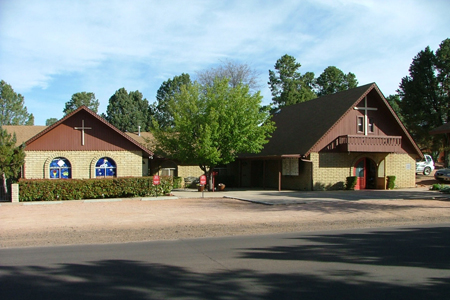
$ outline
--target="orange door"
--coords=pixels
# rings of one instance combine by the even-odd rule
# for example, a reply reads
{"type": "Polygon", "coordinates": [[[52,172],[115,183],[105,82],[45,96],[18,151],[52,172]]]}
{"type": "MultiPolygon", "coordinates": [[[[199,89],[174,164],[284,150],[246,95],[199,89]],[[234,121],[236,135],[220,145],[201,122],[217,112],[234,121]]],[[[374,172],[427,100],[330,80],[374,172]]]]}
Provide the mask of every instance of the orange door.
{"type": "Polygon", "coordinates": [[[355,190],[365,189],[366,187],[367,170],[366,165],[366,158],[362,158],[355,164],[354,171],[354,176],[358,177],[357,178],[356,187],[355,185],[355,190]]]}

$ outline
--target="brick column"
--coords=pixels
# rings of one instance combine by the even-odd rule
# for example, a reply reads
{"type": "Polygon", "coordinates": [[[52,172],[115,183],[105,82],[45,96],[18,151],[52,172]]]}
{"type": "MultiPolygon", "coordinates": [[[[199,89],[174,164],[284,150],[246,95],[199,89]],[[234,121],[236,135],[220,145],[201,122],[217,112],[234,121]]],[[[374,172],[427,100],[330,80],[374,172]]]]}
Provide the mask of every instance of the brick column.
{"type": "Polygon", "coordinates": [[[16,183],[11,185],[11,202],[19,202],[19,184],[16,183]]]}

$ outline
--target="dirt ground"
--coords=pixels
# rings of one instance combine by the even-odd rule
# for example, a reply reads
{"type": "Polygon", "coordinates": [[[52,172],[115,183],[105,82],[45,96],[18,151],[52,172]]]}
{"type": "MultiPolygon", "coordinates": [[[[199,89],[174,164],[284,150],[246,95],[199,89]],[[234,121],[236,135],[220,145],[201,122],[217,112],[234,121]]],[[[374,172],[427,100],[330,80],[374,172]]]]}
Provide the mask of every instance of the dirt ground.
{"type": "Polygon", "coordinates": [[[142,241],[259,234],[351,228],[383,227],[405,225],[450,223],[450,201],[426,200],[373,200],[351,201],[327,201],[298,204],[269,206],[224,198],[199,198],[195,199],[178,199],[151,201],[142,201],[135,199],[107,202],[68,201],[63,203],[52,203],[28,205],[20,204],[1,204],[0,209],[0,248],[16,247],[132,242],[142,241]]]}
{"type": "MultiPolygon", "coordinates": [[[[81,244],[115,243],[160,240],[260,234],[352,228],[388,227],[406,225],[450,223],[450,201],[434,200],[372,200],[350,201],[321,201],[298,204],[269,206],[225,198],[185,198],[153,201],[141,201],[137,199],[127,199],[105,202],[68,201],[61,203],[46,202],[29,205],[24,203],[1,203],[0,208],[0,248],[81,244]]],[[[436,182],[432,176],[417,175],[417,185],[423,187],[429,186],[436,182]]]]}

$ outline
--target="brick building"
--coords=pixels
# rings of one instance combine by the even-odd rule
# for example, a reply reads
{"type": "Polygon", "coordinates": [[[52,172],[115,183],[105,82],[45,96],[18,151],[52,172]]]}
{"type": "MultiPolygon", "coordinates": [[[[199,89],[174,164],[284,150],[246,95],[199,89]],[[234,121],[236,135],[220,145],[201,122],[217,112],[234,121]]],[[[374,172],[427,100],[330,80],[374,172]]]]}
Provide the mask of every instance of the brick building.
{"type": "Polygon", "coordinates": [[[272,117],[277,127],[269,142],[259,154],[244,154],[234,163],[227,166],[227,174],[234,174],[238,186],[243,187],[308,190],[342,189],[348,176],[358,176],[356,189],[386,189],[386,176],[396,176],[396,187],[415,187],[415,160],[423,155],[376,85],[374,83],[282,108],[272,117]]]}
{"type": "Polygon", "coordinates": [[[160,171],[161,167],[166,161],[161,158],[155,157],[152,151],[135,139],[117,129],[95,113],[84,106],[78,109],[51,126],[3,126],[8,132],[16,134],[17,144],[25,143],[25,162],[22,172],[22,177],[29,179],[49,179],[68,178],[78,179],[116,177],[137,177],[151,175],[160,171]]]}

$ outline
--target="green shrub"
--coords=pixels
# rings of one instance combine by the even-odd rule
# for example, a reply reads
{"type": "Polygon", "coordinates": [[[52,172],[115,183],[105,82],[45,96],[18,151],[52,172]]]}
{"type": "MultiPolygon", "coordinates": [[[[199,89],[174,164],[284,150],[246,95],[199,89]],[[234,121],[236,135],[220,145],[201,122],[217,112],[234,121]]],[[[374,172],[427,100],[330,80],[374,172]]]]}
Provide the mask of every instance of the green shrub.
{"type": "Polygon", "coordinates": [[[393,189],[395,188],[395,184],[396,176],[387,176],[387,185],[388,189],[393,189]]]}
{"type": "Polygon", "coordinates": [[[450,194],[450,186],[445,186],[443,184],[440,190],[440,192],[448,194],[450,194]]]}
{"type": "Polygon", "coordinates": [[[348,190],[354,190],[355,187],[357,182],[357,177],[355,176],[350,176],[346,178],[345,189],[348,190]]]}
{"type": "Polygon", "coordinates": [[[61,180],[47,179],[31,180],[21,179],[19,182],[19,201],[44,201],[67,200],[92,199],[135,197],[162,195],[170,193],[173,186],[173,182],[172,177],[162,176],[160,185],[154,186],[152,177],[144,177],[100,179],[79,179],[61,180]]]}
{"type": "Polygon", "coordinates": [[[173,180],[173,188],[175,189],[182,188],[182,184],[183,178],[181,177],[174,177],[173,180]]]}
{"type": "Polygon", "coordinates": [[[440,191],[441,189],[445,187],[444,185],[437,183],[435,184],[433,184],[430,188],[430,190],[436,190],[440,191]]]}

